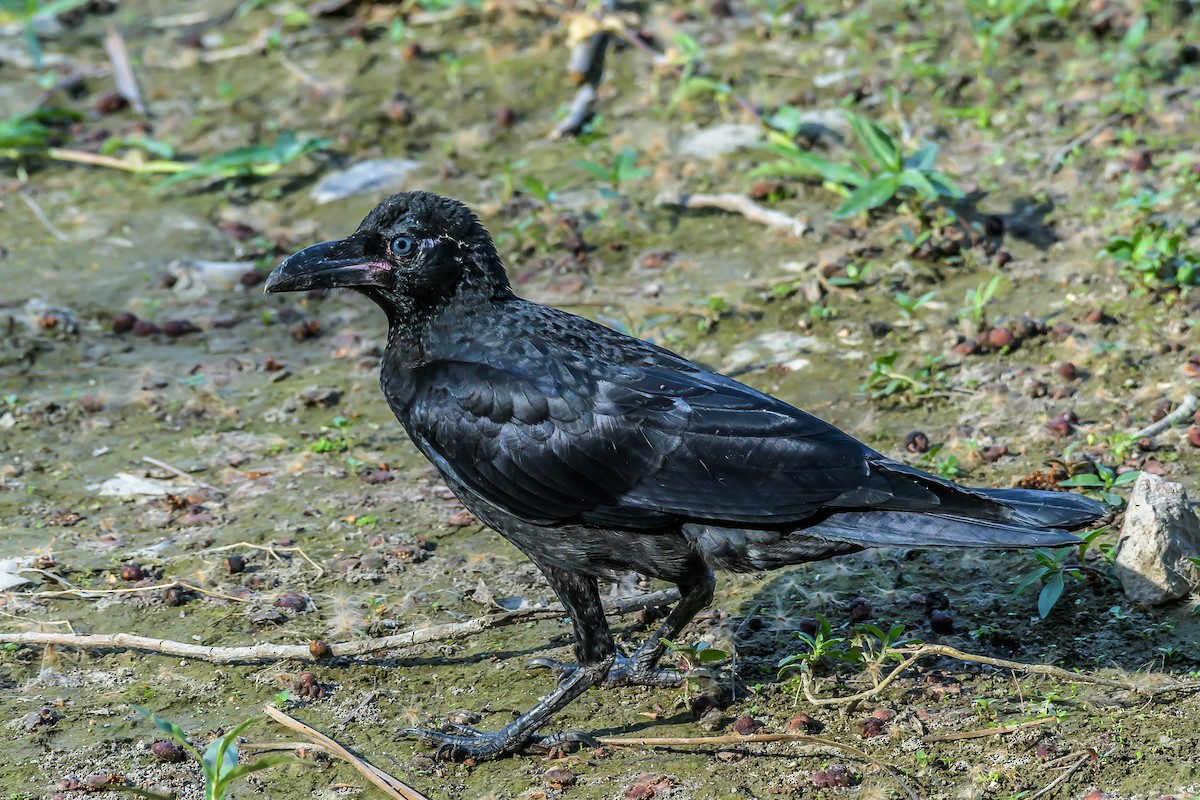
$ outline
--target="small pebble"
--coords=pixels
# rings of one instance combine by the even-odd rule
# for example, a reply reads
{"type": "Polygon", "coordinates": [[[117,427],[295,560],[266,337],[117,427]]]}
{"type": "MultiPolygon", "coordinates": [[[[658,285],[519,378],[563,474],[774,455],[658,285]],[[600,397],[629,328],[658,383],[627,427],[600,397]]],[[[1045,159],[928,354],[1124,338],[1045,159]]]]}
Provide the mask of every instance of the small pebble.
{"type": "Polygon", "coordinates": [[[1071,381],[1076,379],[1077,375],[1077,369],[1073,363],[1069,362],[1063,362],[1056,366],[1055,373],[1064,380],[1071,381]]]}
{"type": "Polygon", "coordinates": [[[225,561],[228,574],[238,574],[244,572],[246,565],[244,557],[239,554],[235,553],[229,555],[225,561]]]}
{"type": "Polygon", "coordinates": [[[142,580],[145,576],[141,565],[134,563],[121,565],[119,573],[121,580],[129,582],[136,582],[142,580]]]}

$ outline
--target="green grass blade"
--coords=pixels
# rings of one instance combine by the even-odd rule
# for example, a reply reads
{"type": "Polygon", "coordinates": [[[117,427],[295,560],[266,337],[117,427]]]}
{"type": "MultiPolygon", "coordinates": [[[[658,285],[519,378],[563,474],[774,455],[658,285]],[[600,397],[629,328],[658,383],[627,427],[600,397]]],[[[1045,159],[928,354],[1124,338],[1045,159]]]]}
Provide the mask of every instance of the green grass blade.
{"type": "Polygon", "coordinates": [[[878,207],[893,198],[900,185],[898,177],[891,175],[882,175],[859,187],[834,213],[835,218],[845,218],[878,207]]]}

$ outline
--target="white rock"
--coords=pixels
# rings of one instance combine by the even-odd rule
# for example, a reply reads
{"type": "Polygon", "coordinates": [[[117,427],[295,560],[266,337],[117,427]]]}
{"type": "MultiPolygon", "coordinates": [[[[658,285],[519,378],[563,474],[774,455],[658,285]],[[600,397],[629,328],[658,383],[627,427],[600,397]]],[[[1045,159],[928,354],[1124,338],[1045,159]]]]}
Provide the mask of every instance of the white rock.
{"type": "Polygon", "coordinates": [[[89,485],[87,488],[102,496],[128,497],[141,496],[165,496],[169,491],[178,491],[177,487],[169,482],[136,476],[125,472],[120,472],[116,476],[98,484],[89,485]]]}
{"type": "Polygon", "coordinates": [[[31,567],[33,563],[33,557],[16,557],[12,558],[0,559],[0,591],[7,591],[31,583],[30,579],[21,574],[21,570],[31,567]]]}
{"type": "Polygon", "coordinates": [[[726,154],[751,147],[758,143],[762,137],[761,126],[745,124],[722,124],[697,131],[687,136],[680,142],[679,151],[681,155],[710,160],[726,154]]]}
{"type": "Polygon", "coordinates": [[[420,162],[404,159],[376,159],[357,163],[346,169],[324,175],[310,190],[310,199],[319,204],[323,204],[360,194],[396,190],[402,188],[411,173],[420,166],[420,162]]]}
{"type": "Polygon", "coordinates": [[[1190,506],[1183,486],[1143,472],[1137,480],[1125,517],[1117,545],[1116,560],[1117,573],[1126,594],[1132,601],[1148,604],[1159,604],[1186,597],[1198,581],[1197,569],[1187,558],[1200,557],[1200,520],[1190,506]]]}

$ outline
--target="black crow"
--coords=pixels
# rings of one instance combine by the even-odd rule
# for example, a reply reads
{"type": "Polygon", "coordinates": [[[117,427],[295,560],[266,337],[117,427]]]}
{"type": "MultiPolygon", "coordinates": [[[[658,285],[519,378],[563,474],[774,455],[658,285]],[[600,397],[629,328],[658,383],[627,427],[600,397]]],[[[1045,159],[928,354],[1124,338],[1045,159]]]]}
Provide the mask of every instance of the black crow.
{"type": "Polygon", "coordinates": [[[493,734],[466,728],[404,732],[442,743],[441,756],[491,758],[526,747],[587,738],[584,734],[537,735],[538,728],[590,686],[678,682],[674,674],[656,668],[666,646],[713,597],[713,570],[762,571],[880,546],[984,548],[1051,547],[1078,543],[1069,532],[1103,516],[1104,506],[1080,495],[1035,490],[966,488],[885,457],[835,427],[774,397],[698,366],[677,354],[577,316],[515,296],[489,234],[466,205],[428,192],[411,192],[386,198],[346,239],[315,244],[289,257],[268,276],[267,293],[348,287],[374,300],[388,316],[388,337],[381,370],[382,389],[399,422],[467,508],[526,554],[541,570],[573,620],[577,662],[533,709],[493,734]],[[597,583],[632,571],[677,584],[682,597],[663,623],[631,657],[618,654],[603,612],[597,583]]]}

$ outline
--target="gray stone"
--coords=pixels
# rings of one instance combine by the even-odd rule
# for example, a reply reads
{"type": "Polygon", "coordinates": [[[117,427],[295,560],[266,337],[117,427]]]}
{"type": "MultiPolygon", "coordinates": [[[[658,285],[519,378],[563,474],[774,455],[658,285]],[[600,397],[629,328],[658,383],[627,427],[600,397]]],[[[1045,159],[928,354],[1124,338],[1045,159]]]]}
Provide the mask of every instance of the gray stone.
{"type": "Polygon", "coordinates": [[[1155,605],[1186,597],[1200,578],[1195,567],[1188,559],[1200,556],[1200,520],[1190,506],[1183,486],[1143,472],[1137,480],[1125,517],[1117,545],[1116,560],[1117,573],[1127,596],[1135,602],[1155,605]]]}
{"type": "Polygon", "coordinates": [[[756,145],[762,139],[762,130],[760,126],[747,124],[721,124],[697,131],[688,135],[680,142],[679,151],[681,155],[708,160],[756,145]]]}
{"type": "Polygon", "coordinates": [[[406,159],[376,159],[357,163],[346,169],[326,174],[310,189],[310,198],[320,205],[360,194],[398,190],[404,186],[412,172],[420,166],[419,162],[406,159]]]}

